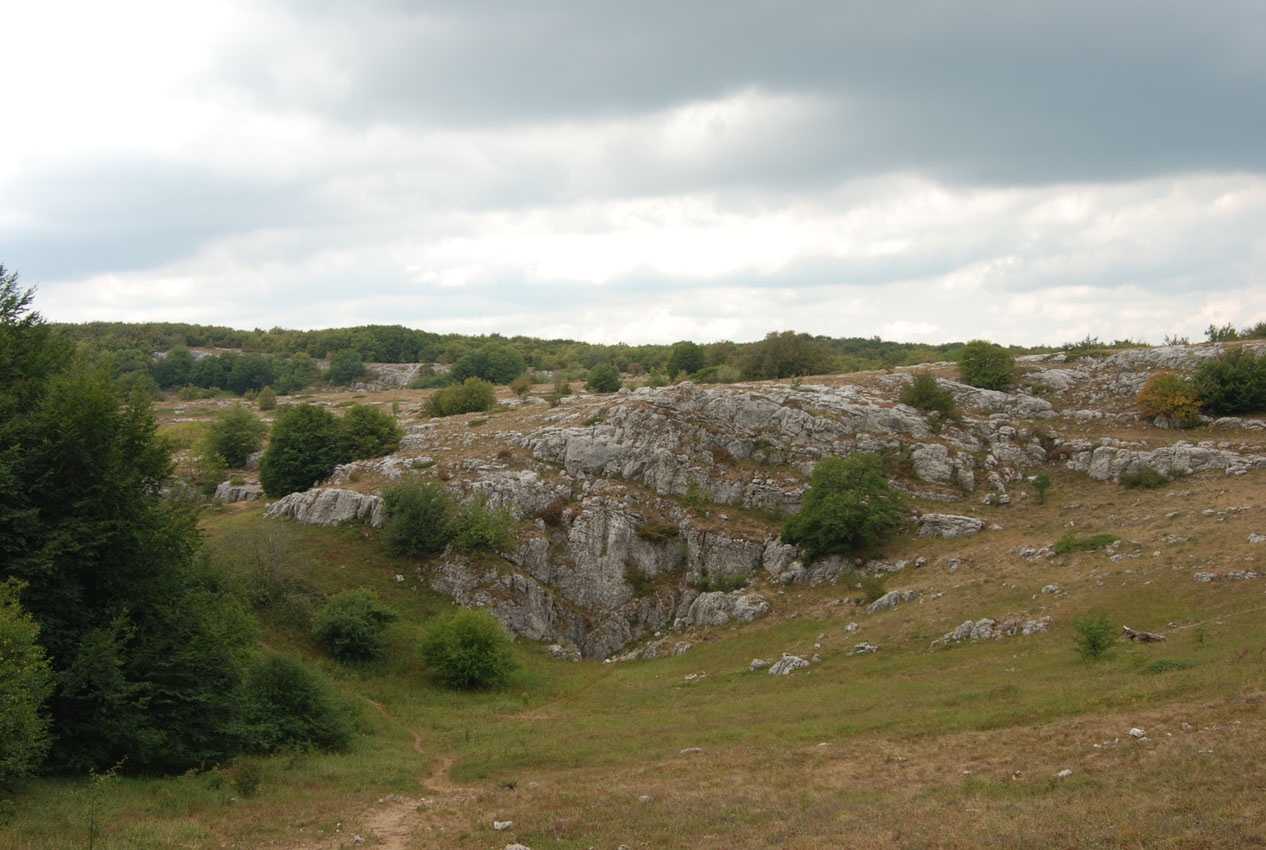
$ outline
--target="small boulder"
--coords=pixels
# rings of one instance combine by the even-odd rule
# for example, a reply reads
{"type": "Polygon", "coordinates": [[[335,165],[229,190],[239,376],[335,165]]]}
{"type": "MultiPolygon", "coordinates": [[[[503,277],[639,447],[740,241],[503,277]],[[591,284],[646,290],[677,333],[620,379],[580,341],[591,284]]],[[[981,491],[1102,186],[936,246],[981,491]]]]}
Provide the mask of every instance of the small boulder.
{"type": "Polygon", "coordinates": [[[804,658],[784,653],[779,661],[769,668],[769,675],[787,675],[796,670],[810,666],[810,662],[804,658]]]}

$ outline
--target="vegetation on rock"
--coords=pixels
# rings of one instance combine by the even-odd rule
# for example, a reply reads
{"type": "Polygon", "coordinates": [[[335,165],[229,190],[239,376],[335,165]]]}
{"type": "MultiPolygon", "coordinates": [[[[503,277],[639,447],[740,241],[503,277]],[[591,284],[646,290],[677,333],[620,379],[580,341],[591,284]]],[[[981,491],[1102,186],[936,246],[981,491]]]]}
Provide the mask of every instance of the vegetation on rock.
{"type": "Polygon", "coordinates": [[[958,366],[961,377],[965,383],[978,388],[1002,391],[1008,390],[1015,384],[1015,358],[1007,349],[985,340],[975,340],[966,344],[959,353],[958,366]]]}
{"type": "Polygon", "coordinates": [[[784,522],[781,535],[783,542],[800,545],[809,561],[831,554],[846,555],[873,553],[902,526],[906,497],[890,487],[883,475],[881,458],[876,454],[858,453],[845,458],[827,456],[816,464],[800,510],[784,522]]]}
{"type": "Polygon", "coordinates": [[[1197,389],[1193,382],[1189,379],[1170,371],[1162,371],[1151,374],[1135,398],[1141,414],[1147,417],[1164,417],[1180,427],[1186,428],[1198,424],[1201,405],[1197,389]]]}

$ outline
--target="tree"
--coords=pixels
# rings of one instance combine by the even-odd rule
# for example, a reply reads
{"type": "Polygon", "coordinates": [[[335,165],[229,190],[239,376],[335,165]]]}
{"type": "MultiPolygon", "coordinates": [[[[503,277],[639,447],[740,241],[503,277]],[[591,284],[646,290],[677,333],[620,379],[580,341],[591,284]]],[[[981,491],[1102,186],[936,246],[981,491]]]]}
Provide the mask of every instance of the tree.
{"type": "Polygon", "coordinates": [[[1149,418],[1163,417],[1184,428],[1198,424],[1201,404],[1196,387],[1191,380],[1170,371],[1160,371],[1151,375],[1144,384],[1136,398],[1141,414],[1149,418]]]}
{"type": "Polygon", "coordinates": [[[1261,411],[1266,410],[1266,357],[1260,357],[1253,351],[1244,347],[1225,351],[1216,358],[1202,362],[1198,368],[1194,380],[1195,389],[1205,408],[1216,413],[1229,414],[1261,411]]]}
{"type": "Polygon", "coordinates": [[[507,634],[491,614],[483,610],[475,610],[462,608],[449,617],[435,620],[426,630],[419,649],[423,660],[447,686],[465,690],[481,689],[505,684],[518,667],[507,634]]]}
{"type": "Polygon", "coordinates": [[[152,376],[160,388],[167,389],[183,386],[189,383],[189,377],[195,359],[185,346],[180,346],[170,350],[165,357],[154,362],[152,369],[152,376]]]}
{"type": "Polygon", "coordinates": [[[129,770],[180,770],[236,752],[240,742],[239,692],[245,654],[254,638],[250,623],[196,552],[199,540],[193,506],[163,497],[161,490],[172,472],[167,446],[157,436],[148,396],[138,392],[122,400],[109,370],[76,359],[69,338],[52,332],[28,307],[33,293],[17,289],[16,277],[0,272],[0,560],[9,575],[25,583],[20,604],[40,627],[38,639],[51,663],[55,689],[48,702],[54,742],[49,758],[56,768],[76,772],[111,766],[124,759],[129,770]]]}
{"type": "Polygon", "coordinates": [[[523,356],[508,344],[500,343],[491,343],[482,349],[487,371],[479,376],[496,385],[507,385],[522,374],[526,368],[523,356]]]}
{"type": "Polygon", "coordinates": [[[684,340],[673,344],[669,352],[666,369],[668,376],[674,377],[681,373],[691,375],[703,368],[705,361],[705,352],[699,345],[691,341],[684,340]]]}
{"type": "Polygon", "coordinates": [[[913,407],[925,413],[936,412],[943,417],[948,417],[953,413],[955,406],[955,398],[951,390],[940,387],[934,376],[928,371],[921,371],[916,374],[911,383],[904,387],[899,396],[899,402],[913,407]]]}
{"type": "Polygon", "coordinates": [[[1038,496],[1038,504],[1044,504],[1046,493],[1052,485],[1050,477],[1045,473],[1038,473],[1029,480],[1038,496]]]}
{"type": "Polygon", "coordinates": [[[959,372],[964,381],[971,386],[991,390],[1006,391],[1015,384],[1015,358],[1007,349],[984,340],[975,340],[964,345],[959,354],[959,372]]]}
{"type": "Polygon", "coordinates": [[[260,482],[267,496],[277,498],[292,492],[306,490],[319,480],[328,477],[339,462],[341,433],[337,419],[325,408],[307,404],[286,408],[275,420],[269,445],[260,462],[260,482]]]}
{"type": "Polygon", "coordinates": [[[326,373],[327,379],[332,386],[345,386],[361,378],[366,371],[360,353],[353,349],[342,349],[333,353],[329,359],[329,367],[326,373]]]}
{"type": "Polygon", "coordinates": [[[258,450],[267,432],[267,425],[254,416],[250,411],[240,405],[236,405],[232,408],[218,414],[208,428],[204,450],[220,456],[228,467],[238,468],[246,466],[246,456],[258,450]]]}
{"type": "Polygon", "coordinates": [[[800,510],[785,520],[781,535],[783,542],[801,545],[809,562],[829,554],[870,554],[901,527],[906,500],[904,495],[892,489],[882,474],[882,462],[877,454],[859,453],[846,458],[828,457],[817,462],[800,510]]]}
{"type": "Polygon", "coordinates": [[[1073,622],[1076,633],[1075,643],[1079,653],[1086,660],[1097,659],[1110,649],[1117,639],[1117,628],[1106,612],[1090,611],[1076,616],[1073,622]]]}
{"type": "Polygon", "coordinates": [[[268,654],[257,659],[249,671],[246,683],[247,726],[252,749],[259,752],[274,752],[282,750],[347,750],[354,736],[354,713],[350,707],[339,700],[326,680],[298,661],[277,654],[268,654]]]}
{"type": "Polygon", "coordinates": [[[50,745],[49,732],[50,718],[42,706],[52,690],[51,669],[37,640],[39,626],[20,606],[18,597],[22,584],[10,579],[0,586],[0,700],[4,704],[0,716],[0,789],[12,781],[31,772],[41,764],[50,745]]]}
{"type": "Polygon", "coordinates": [[[619,390],[621,386],[620,374],[616,366],[612,363],[600,363],[591,370],[585,386],[586,390],[596,393],[610,393],[619,390]]]}
{"type": "Polygon", "coordinates": [[[823,344],[807,335],[788,330],[781,332],[770,332],[763,341],[750,345],[743,359],[742,366],[744,376],[753,379],[776,379],[826,373],[831,370],[832,360],[830,351],[823,344]]]}
{"type": "Polygon", "coordinates": [[[403,431],[392,415],[375,406],[362,404],[354,404],[347,408],[340,422],[340,428],[342,435],[338,463],[383,456],[395,450],[403,436],[403,431]]]}

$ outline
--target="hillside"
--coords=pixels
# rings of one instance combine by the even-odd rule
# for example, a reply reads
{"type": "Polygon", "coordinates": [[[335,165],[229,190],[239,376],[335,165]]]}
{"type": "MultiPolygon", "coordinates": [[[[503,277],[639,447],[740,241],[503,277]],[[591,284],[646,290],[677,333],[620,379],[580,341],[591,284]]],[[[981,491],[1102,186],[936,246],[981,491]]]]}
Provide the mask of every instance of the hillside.
{"type": "MultiPolygon", "coordinates": [[[[346,847],[532,847],[1250,847],[1264,841],[1266,765],[1266,511],[1266,421],[1260,416],[1211,418],[1193,430],[1166,429],[1137,416],[1134,396],[1156,370],[1190,371],[1221,345],[1128,350],[1079,359],[1062,353],[1021,358],[1019,390],[1006,394],[966,386],[951,363],[926,366],[954,396],[961,415],[942,422],[897,402],[915,369],[705,387],[688,384],[561,399],[503,397],[496,411],[428,420],[421,412],[428,391],[343,392],[309,399],[337,409],[354,401],[394,410],[407,435],[394,455],[345,465],[318,488],[268,504],[249,499],[210,509],[203,523],[217,557],[249,561],[318,597],[357,584],[373,587],[401,613],[386,660],[353,668],[322,661],[344,690],[364,701],[366,733],[352,754],[262,760],[257,795],[231,793],[237,772],[186,777],[163,789],[122,779],[105,791],[105,834],[118,846],[346,847]],[[778,536],[784,516],[798,509],[816,461],[857,452],[878,452],[891,483],[911,496],[905,532],[863,563],[833,556],[808,563],[778,536]],[[514,544],[490,558],[391,559],[374,540],[382,486],[415,476],[438,481],[459,500],[478,493],[514,517],[514,544]],[[510,689],[458,695],[431,686],[413,650],[421,624],[450,601],[489,609],[517,637],[526,669],[510,689]],[[1077,656],[1075,619],[1093,610],[1165,641],[1120,642],[1096,662],[1077,656]],[[1120,484],[1143,468],[1157,472],[1155,490],[1120,484]],[[809,662],[784,677],[769,672],[786,655],[809,662]],[[1041,472],[1053,481],[1041,503],[1029,479],[1041,472]]],[[[265,621],[269,645],[317,656],[298,619],[265,621]]],[[[165,426],[203,420],[226,402],[205,399],[160,408],[165,426]]],[[[74,846],[39,841],[23,808],[9,832],[18,847],[74,846]]],[[[238,471],[248,485],[222,490],[230,498],[252,494],[253,470],[238,471]]],[[[35,791],[51,806],[66,789],[52,782],[35,791]]]]}

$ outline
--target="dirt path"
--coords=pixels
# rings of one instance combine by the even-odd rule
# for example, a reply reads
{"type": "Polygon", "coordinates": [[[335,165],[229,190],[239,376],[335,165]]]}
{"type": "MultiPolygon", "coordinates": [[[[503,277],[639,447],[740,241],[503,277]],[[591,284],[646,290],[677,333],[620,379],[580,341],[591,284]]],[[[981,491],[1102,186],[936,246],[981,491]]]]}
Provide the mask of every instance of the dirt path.
{"type": "MultiPolygon", "coordinates": [[[[434,759],[434,764],[429,774],[419,779],[419,784],[434,796],[412,799],[393,794],[381,799],[365,818],[361,837],[367,840],[376,839],[381,850],[405,850],[410,836],[423,827],[420,821],[421,816],[436,805],[457,800],[476,791],[451,783],[450,774],[455,760],[447,754],[429,753],[434,759]]],[[[428,755],[422,734],[392,718],[383,705],[372,700],[368,700],[384,718],[403,727],[412,735],[412,750],[419,755],[428,755]]]]}

